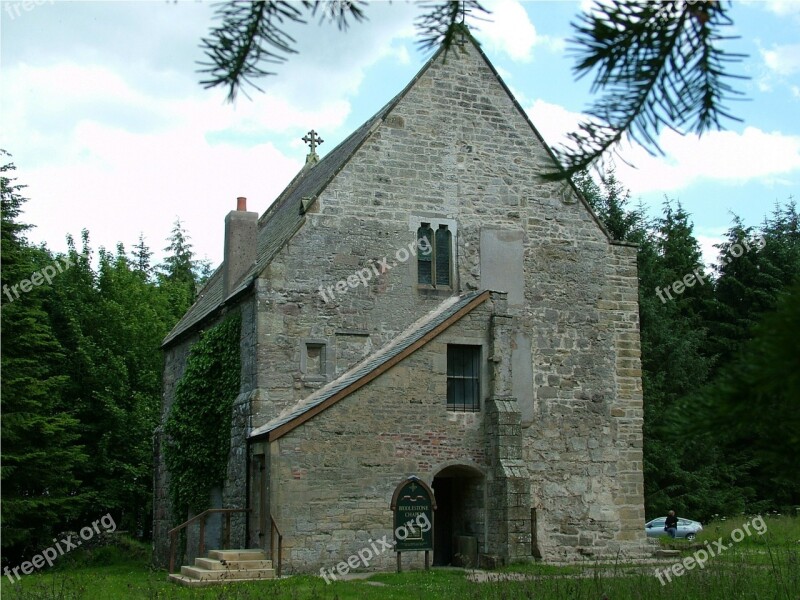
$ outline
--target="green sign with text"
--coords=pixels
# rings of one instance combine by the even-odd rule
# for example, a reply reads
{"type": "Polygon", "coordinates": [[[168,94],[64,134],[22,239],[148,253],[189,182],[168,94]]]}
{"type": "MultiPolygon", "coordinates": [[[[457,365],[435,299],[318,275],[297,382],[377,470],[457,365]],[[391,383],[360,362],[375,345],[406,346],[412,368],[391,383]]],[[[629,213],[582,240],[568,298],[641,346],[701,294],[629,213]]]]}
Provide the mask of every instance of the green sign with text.
{"type": "Polygon", "coordinates": [[[411,477],[398,486],[394,494],[391,507],[394,513],[394,536],[396,552],[433,550],[433,512],[436,507],[432,491],[426,484],[416,477],[411,477]]]}

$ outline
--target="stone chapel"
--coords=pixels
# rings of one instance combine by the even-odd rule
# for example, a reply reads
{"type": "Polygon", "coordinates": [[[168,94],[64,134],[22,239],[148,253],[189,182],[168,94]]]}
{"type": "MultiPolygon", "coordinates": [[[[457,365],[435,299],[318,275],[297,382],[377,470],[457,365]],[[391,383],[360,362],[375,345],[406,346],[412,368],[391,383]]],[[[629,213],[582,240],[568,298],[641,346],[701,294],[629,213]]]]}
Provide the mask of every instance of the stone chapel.
{"type": "MultiPolygon", "coordinates": [[[[274,527],[281,531],[283,573],[314,572],[341,562],[379,538],[392,535],[392,496],[399,483],[414,476],[435,494],[432,564],[494,565],[518,561],[640,555],[645,550],[642,459],[642,404],[636,247],[613,240],[572,184],[546,182],[538,176],[557,167],[554,155],[473,38],[446,53],[440,50],[398,95],[320,160],[315,154],[316,132],[308,133],[313,148],[306,165],[262,214],[248,211],[244,197],[225,220],[225,259],[164,342],[163,423],[169,413],[177,385],[198,335],[231,314],[241,315],[241,381],[233,409],[227,477],[209,499],[213,507],[248,509],[233,516],[230,534],[232,548],[257,548],[274,553],[274,527]]],[[[167,491],[169,478],[161,452],[165,435],[160,427],[155,436],[154,538],[156,562],[167,564],[169,548],[168,530],[189,516],[174,514],[167,491]]],[[[220,548],[222,527],[219,516],[204,528],[204,548],[220,548]]],[[[396,554],[387,551],[372,561],[368,569],[394,569],[396,554]]],[[[403,567],[421,567],[422,553],[403,555],[403,567]]],[[[197,529],[188,531],[187,553],[197,552],[197,529]]]]}

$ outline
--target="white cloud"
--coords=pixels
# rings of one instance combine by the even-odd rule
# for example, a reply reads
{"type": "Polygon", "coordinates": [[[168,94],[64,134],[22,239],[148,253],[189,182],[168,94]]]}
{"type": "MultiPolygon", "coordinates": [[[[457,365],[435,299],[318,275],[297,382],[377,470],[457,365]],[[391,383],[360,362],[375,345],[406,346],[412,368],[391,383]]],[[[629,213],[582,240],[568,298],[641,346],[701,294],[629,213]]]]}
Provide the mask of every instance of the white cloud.
{"type": "Polygon", "coordinates": [[[637,193],[679,190],[699,181],[715,181],[733,184],[742,184],[749,181],[759,181],[763,183],[777,183],[781,177],[800,170],[800,136],[785,135],[780,132],[766,132],[754,127],[747,127],[740,133],[729,131],[712,131],[700,137],[693,134],[682,136],[670,130],[662,132],[658,140],[666,156],[651,156],[639,147],[622,150],[622,156],[636,168],[618,162],[618,176],[637,193]]]}
{"type": "Polygon", "coordinates": [[[539,131],[550,146],[554,148],[566,142],[566,133],[575,131],[583,115],[579,113],[571,112],[559,105],[553,104],[537,99],[526,111],[534,125],[539,131]]]}
{"type": "Polygon", "coordinates": [[[207,255],[217,264],[221,259],[224,214],[234,208],[236,196],[248,196],[250,210],[263,211],[301,165],[301,161],[286,157],[268,143],[250,148],[237,147],[227,144],[212,146],[205,144],[200,131],[177,130],[157,137],[140,135],[94,124],[83,124],[76,132],[76,145],[79,150],[94,154],[103,151],[97,160],[83,160],[75,164],[59,164],[32,170],[21,175],[31,184],[27,191],[33,201],[26,206],[26,219],[39,224],[30,237],[46,241],[53,248],[62,250],[64,231],[77,236],[84,227],[90,230],[96,248],[100,245],[113,248],[117,241],[123,241],[129,248],[141,230],[147,233],[149,242],[158,257],[175,218],[179,215],[190,232],[199,256],[207,255]]]}
{"type": "Polygon", "coordinates": [[[714,246],[723,243],[726,238],[724,234],[728,230],[725,228],[695,228],[695,236],[700,247],[703,263],[709,267],[717,262],[719,255],[719,249],[714,246]]]}
{"type": "Polygon", "coordinates": [[[800,44],[792,44],[788,45],[774,45],[771,50],[760,50],[763,59],[767,67],[778,75],[787,76],[800,71],[800,44]]]}
{"type": "Polygon", "coordinates": [[[800,15],[800,3],[796,0],[744,0],[744,4],[753,4],[764,7],[769,11],[779,16],[800,15]]]}
{"type": "Polygon", "coordinates": [[[359,91],[367,69],[386,58],[392,58],[400,64],[409,64],[410,57],[402,42],[414,38],[416,33],[412,24],[420,9],[416,4],[404,3],[374,3],[365,11],[369,21],[351,25],[346,32],[339,31],[333,24],[318,25],[314,22],[304,25],[294,24],[287,29],[297,40],[297,53],[277,70],[279,75],[264,83],[267,90],[286,98],[295,106],[317,110],[322,105],[321,98],[338,98],[355,96],[359,91]]]}
{"type": "MultiPolygon", "coordinates": [[[[250,127],[258,133],[284,129],[290,122],[299,127],[309,122],[310,116],[288,105],[285,100],[265,96],[252,103],[235,107],[222,103],[218,94],[168,101],[154,97],[127,85],[119,76],[101,67],[61,64],[46,68],[19,67],[7,76],[18,84],[19,93],[6,98],[7,113],[1,144],[17,155],[18,146],[24,145],[16,159],[19,181],[30,184],[25,193],[33,200],[25,205],[24,221],[38,224],[29,237],[36,241],[46,241],[51,248],[63,250],[65,232],[78,237],[83,227],[90,230],[95,250],[100,244],[113,249],[119,240],[130,247],[141,230],[148,233],[148,242],[158,257],[175,217],[181,216],[193,238],[198,256],[208,255],[215,263],[221,260],[223,216],[233,208],[236,196],[249,196],[249,209],[262,212],[302,165],[302,152],[289,158],[276,149],[265,132],[257,142],[232,144],[209,141],[206,131],[216,128],[234,135],[250,127]],[[140,115],[140,122],[127,122],[120,114],[140,115]],[[33,157],[42,152],[47,160],[20,157],[33,157]],[[53,97],[61,98],[57,105],[51,105],[53,97]]],[[[340,104],[314,114],[315,124],[327,119],[331,128],[342,125],[350,106],[340,104]]]]}
{"type": "Polygon", "coordinates": [[[762,92],[771,92],[773,88],[772,89],[772,84],[770,76],[762,76],[757,79],[756,83],[759,91],[762,92]]]}
{"type": "MultiPolygon", "coordinates": [[[[624,145],[619,155],[636,168],[631,167],[621,160],[615,161],[618,176],[634,193],[667,192],[683,189],[692,184],[704,180],[718,181],[735,184],[756,180],[766,183],[784,181],[788,175],[800,172],[800,136],[786,135],[779,132],[766,132],[754,127],[747,127],[740,133],[732,131],[712,131],[700,137],[694,134],[682,136],[669,129],[661,133],[658,140],[666,156],[652,156],[639,146],[624,145]]],[[[552,147],[564,142],[566,132],[575,131],[582,114],[568,111],[561,106],[537,100],[527,110],[531,120],[552,147]]]]}
{"type": "Polygon", "coordinates": [[[390,49],[391,55],[395,57],[398,62],[403,65],[409,65],[411,62],[411,58],[407,48],[405,45],[390,49]]]}
{"type": "Polygon", "coordinates": [[[349,102],[343,99],[333,99],[319,108],[303,110],[285,98],[269,93],[255,95],[252,101],[242,101],[233,105],[223,102],[223,91],[204,92],[196,91],[181,99],[166,99],[132,86],[119,75],[104,67],[95,65],[83,66],[64,62],[45,67],[32,67],[24,64],[6,69],[4,79],[14,82],[18,92],[4,98],[4,138],[15,144],[24,143],[28,150],[35,149],[44,152],[49,162],[70,152],[77,128],[88,123],[153,136],[166,135],[177,130],[215,132],[224,131],[230,139],[240,135],[250,137],[245,143],[251,145],[253,139],[267,140],[271,133],[301,129],[313,121],[316,127],[334,130],[342,126],[350,110],[349,102]]]}
{"type": "Polygon", "coordinates": [[[118,240],[130,247],[143,230],[158,259],[176,215],[181,217],[192,236],[198,256],[208,255],[215,263],[221,260],[224,215],[235,206],[236,196],[248,196],[248,208],[262,213],[302,165],[306,148],[288,141],[313,127],[323,132],[330,148],[346,132],[351,97],[358,94],[367,68],[386,58],[402,65],[411,61],[404,41],[414,35],[412,24],[416,5],[370,5],[368,24],[354,24],[346,33],[313,22],[296,32],[299,53],[282,66],[279,75],[259,82],[266,92],[255,92],[232,105],[224,102],[225,90],[202,90],[193,61],[200,57],[195,47],[211,23],[207,6],[181,7],[124,3],[94,3],[42,8],[4,28],[3,87],[16,92],[4,95],[0,146],[12,152],[20,183],[29,184],[23,221],[36,224],[29,237],[62,251],[66,232],[78,237],[82,228],[89,228],[94,247],[114,248],[118,240]],[[192,21],[188,31],[185,16],[192,21]]]}
{"type": "Polygon", "coordinates": [[[483,3],[483,6],[492,13],[485,17],[488,21],[473,19],[470,24],[475,32],[476,37],[493,50],[502,52],[509,56],[512,60],[520,62],[529,62],[533,57],[533,48],[539,44],[558,44],[549,37],[539,35],[524,6],[517,0],[490,0],[483,3]]]}

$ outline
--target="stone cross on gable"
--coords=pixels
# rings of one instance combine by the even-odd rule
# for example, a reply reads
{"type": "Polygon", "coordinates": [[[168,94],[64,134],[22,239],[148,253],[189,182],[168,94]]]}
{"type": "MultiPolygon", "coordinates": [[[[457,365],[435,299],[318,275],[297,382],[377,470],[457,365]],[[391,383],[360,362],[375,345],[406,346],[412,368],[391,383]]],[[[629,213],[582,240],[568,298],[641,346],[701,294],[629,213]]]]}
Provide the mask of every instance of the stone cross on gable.
{"type": "Polygon", "coordinates": [[[320,137],[316,131],[312,129],[301,140],[310,146],[310,152],[306,159],[306,163],[315,163],[319,161],[319,157],[316,152],[316,147],[325,141],[320,137]]]}

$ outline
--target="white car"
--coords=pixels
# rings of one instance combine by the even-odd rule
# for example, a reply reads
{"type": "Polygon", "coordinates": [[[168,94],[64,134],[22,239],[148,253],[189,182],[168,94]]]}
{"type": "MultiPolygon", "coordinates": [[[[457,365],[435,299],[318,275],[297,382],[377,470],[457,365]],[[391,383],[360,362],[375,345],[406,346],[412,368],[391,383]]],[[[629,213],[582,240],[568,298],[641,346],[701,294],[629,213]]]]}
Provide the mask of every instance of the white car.
{"type": "MultiPolygon", "coordinates": [[[[684,538],[690,541],[694,540],[696,536],[703,528],[700,522],[679,518],[677,527],[676,538],[684,538]]],[[[645,525],[646,535],[649,537],[658,537],[668,535],[664,528],[665,526],[666,517],[660,517],[650,521],[645,525]]]]}

